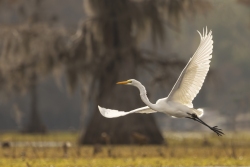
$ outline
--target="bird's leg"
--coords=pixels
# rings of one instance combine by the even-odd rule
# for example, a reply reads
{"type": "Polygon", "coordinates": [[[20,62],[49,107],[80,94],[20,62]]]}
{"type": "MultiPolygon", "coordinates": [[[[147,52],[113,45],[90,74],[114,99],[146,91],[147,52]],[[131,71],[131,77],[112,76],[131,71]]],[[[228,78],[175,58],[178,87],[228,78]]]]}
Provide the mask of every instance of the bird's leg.
{"type": "Polygon", "coordinates": [[[212,127],[205,123],[205,122],[198,118],[196,114],[194,114],[186,113],[188,114],[192,117],[185,117],[193,120],[194,120],[206,126],[216,133],[218,136],[222,136],[224,133],[223,134],[222,129],[220,129],[216,126],[212,127]]]}

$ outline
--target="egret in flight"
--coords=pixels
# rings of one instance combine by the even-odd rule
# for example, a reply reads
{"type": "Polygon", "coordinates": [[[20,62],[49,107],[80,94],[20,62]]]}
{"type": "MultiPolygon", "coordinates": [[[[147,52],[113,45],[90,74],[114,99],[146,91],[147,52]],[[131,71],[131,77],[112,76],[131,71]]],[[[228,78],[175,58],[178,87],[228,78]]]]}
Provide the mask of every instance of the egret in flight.
{"type": "Polygon", "coordinates": [[[199,118],[203,115],[203,110],[193,108],[192,102],[200,90],[202,86],[206,76],[209,70],[210,64],[210,60],[212,57],[213,44],[212,35],[212,31],[208,32],[206,27],[205,33],[203,28],[202,34],[198,31],[200,38],[200,43],[196,51],[183,70],[180,75],[177,81],[171,91],[169,95],[165,98],[160,99],[154,104],[150,102],[147,96],[146,90],[144,86],[138,81],[134,79],[130,79],[126,81],[118,82],[117,84],[129,85],[137,87],[139,90],[142,101],[148,106],[143,107],[127,112],[110,109],[108,109],[98,106],[100,112],[104,117],[111,118],[123,116],[134,113],[150,113],[161,112],[176,118],[188,118],[196,121],[206,126],[213,131],[219,136],[221,136],[224,134],[221,129],[216,126],[212,127],[207,124],[199,118]]]}

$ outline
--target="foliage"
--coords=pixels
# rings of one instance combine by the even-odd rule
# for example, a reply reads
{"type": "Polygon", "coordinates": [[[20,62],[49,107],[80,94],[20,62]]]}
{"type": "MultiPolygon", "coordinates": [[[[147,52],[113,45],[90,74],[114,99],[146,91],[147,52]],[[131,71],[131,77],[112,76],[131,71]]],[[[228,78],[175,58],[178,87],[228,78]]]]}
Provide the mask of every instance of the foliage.
{"type": "Polygon", "coordinates": [[[0,87],[1,85],[1,91],[12,92],[22,92],[30,88],[34,82],[33,75],[39,76],[44,76],[58,67],[58,57],[65,52],[65,41],[66,33],[62,30],[54,29],[46,25],[42,24],[37,24],[33,25],[26,24],[13,28],[1,27],[1,47],[0,68],[2,81],[0,87]]]}
{"type": "MultiPolygon", "coordinates": [[[[191,17],[193,18],[198,12],[204,14],[211,10],[211,4],[207,1],[181,0],[183,1],[168,0],[164,1],[160,0],[126,0],[116,1],[108,0],[104,1],[92,0],[85,0],[83,5],[87,18],[79,28],[73,40],[72,47],[72,55],[65,61],[66,71],[71,89],[75,88],[79,78],[83,80],[92,93],[91,95],[100,94],[102,92],[94,92],[98,88],[88,86],[89,82],[93,84],[100,81],[101,78],[106,78],[106,80],[115,80],[118,74],[117,73],[125,69],[114,70],[110,70],[112,65],[114,62],[119,63],[126,57],[133,55],[136,66],[141,67],[145,70],[149,70],[149,66],[160,66],[159,71],[164,71],[165,75],[161,77],[171,78],[173,74],[164,68],[172,67],[173,68],[183,66],[183,62],[177,59],[173,60],[170,58],[169,53],[165,54],[164,58],[159,56],[156,51],[142,48],[145,43],[155,46],[162,46],[167,39],[167,30],[171,29],[178,32],[179,27],[179,23],[182,18],[191,17]],[[108,78],[110,71],[112,71],[112,77],[108,78]]],[[[105,88],[108,89],[113,89],[113,83],[112,86],[105,88]]],[[[159,80],[159,76],[155,76],[153,78],[159,80]]],[[[83,95],[88,97],[88,92],[83,92],[87,95],[83,95]]],[[[100,91],[103,89],[100,84],[100,91]]]]}

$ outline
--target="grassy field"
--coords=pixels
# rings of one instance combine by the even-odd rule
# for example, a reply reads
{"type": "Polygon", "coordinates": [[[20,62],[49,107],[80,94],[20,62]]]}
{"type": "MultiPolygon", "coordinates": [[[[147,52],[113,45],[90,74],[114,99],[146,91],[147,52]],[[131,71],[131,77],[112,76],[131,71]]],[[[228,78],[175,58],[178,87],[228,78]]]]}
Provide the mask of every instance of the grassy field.
{"type": "Polygon", "coordinates": [[[188,133],[166,133],[166,144],[162,145],[141,145],[129,145],[103,146],[99,145],[91,146],[79,146],[75,143],[78,136],[76,133],[52,133],[44,135],[24,135],[16,133],[4,133],[0,134],[0,142],[7,141],[12,143],[11,147],[0,148],[0,166],[7,167],[84,167],[139,166],[202,166],[245,166],[250,165],[250,160],[248,160],[250,156],[250,134],[241,132],[243,133],[227,133],[227,135],[222,137],[218,137],[212,134],[188,133]],[[55,147],[48,146],[42,147],[41,143],[52,142],[59,144],[55,147]],[[61,147],[67,141],[72,145],[69,147],[61,147]]]}

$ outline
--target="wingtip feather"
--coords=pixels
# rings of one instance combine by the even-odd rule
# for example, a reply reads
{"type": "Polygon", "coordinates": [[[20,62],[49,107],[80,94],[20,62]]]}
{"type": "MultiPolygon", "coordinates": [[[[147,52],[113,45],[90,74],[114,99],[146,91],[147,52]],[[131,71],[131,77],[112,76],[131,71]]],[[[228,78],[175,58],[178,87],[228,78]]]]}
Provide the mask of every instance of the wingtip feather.
{"type": "Polygon", "coordinates": [[[208,32],[207,25],[206,27],[202,29],[202,34],[201,32],[197,30],[197,31],[199,34],[202,42],[205,38],[210,37],[211,37],[211,40],[213,36],[212,35],[212,30],[209,30],[208,32]]]}
{"type": "Polygon", "coordinates": [[[102,116],[106,117],[107,118],[113,118],[123,116],[128,114],[128,112],[119,111],[117,110],[109,109],[101,107],[98,105],[98,108],[102,116]]]}
{"type": "Polygon", "coordinates": [[[100,112],[102,108],[102,106],[101,108],[98,104],[98,108],[100,112]]]}
{"type": "Polygon", "coordinates": [[[101,108],[98,104],[98,108],[102,116],[106,117],[105,112],[102,107],[101,108]]]}
{"type": "Polygon", "coordinates": [[[202,38],[202,37],[201,33],[197,30],[197,32],[199,33],[201,40],[202,38]]]}

